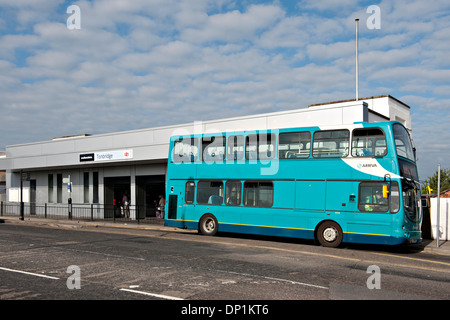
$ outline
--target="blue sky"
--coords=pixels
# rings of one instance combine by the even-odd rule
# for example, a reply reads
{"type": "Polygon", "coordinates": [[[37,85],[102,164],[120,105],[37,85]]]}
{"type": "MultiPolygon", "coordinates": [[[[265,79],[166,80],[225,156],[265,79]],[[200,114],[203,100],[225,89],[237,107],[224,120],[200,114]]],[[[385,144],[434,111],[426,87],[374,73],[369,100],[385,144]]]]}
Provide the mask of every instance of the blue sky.
{"type": "Polygon", "coordinates": [[[45,140],[58,136],[83,133],[95,134],[307,107],[311,104],[354,98],[354,76],[355,18],[360,18],[360,97],[390,94],[411,106],[413,135],[419,151],[419,174],[422,180],[434,173],[439,162],[445,169],[450,167],[450,2],[446,0],[385,0],[381,1],[331,0],[270,1],[196,0],[97,0],[89,1],[37,0],[0,1],[0,151],[8,145],[45,140]],[[70,16],[65,10],[71,5],[80,6],[81,30],[69,30],[65,23],[70,16]],[[366,24],[370,16],[366,11],[371,4],[380,7],[380,29],[369,29],[366,24]]]}

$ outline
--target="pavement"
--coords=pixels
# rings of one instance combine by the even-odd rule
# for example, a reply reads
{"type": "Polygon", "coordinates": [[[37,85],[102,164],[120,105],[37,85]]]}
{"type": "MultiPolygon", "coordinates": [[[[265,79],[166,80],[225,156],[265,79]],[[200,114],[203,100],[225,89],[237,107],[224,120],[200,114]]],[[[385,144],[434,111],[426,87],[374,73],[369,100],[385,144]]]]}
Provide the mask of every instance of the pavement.
{"type": "MultiPolygon", "coordinates": [[[[21,220],[16,216],[2,216],[0,219],[0,223],[28,224],[78,228],[87,227],[95,227],[120,228],[127,229],[150,230],[154,230],[176,232],[188,232],[197,233],[197,230],[190,230],[164,226],[163,224],[153,224],[145,223],[137,224],[136,222],[126,223],[128,222],[98,221],[71,220],[25,217],[25,219],[21,220]]],[[[439,245],[438,247],[435,239],[424,239],[421,243],[413,245],[420,251],[442,255],[446,255],[450,256],[450,241],[444,240],[439,240],[439,245]]]]}

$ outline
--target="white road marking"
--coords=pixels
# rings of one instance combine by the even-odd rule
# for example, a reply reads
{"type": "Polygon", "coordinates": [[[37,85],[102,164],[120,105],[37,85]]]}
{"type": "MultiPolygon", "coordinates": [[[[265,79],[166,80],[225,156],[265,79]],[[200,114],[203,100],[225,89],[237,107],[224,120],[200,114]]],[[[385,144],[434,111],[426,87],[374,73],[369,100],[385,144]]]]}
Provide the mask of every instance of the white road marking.
{"type": "Polygon", "coordinates": [[[217,270],[215,271],[222,272],[232,274],[240,275],[243,276],[247,276],[251,277],[260,278],[277,281],[283,282],[287,282],[292,284],[303,285],[303,286],[316,287],[314,288],[329,290],[329,288],[327,287],[317,285],[306,283],[289,280],[285,279],[270,277],[266,276],[262,276],[244,273],[233,272],[231,271],[217,270]]]}
{"type": "Polygon", "coordinates": [[[184,299],[177,297],[170,296],[158,294],[141,291],[128,289],[122,288],[121,291],[125,291],[135,293],[144,295],[151,296],[168,300],[184,300],[184,299]]]}
{"type": "Polygon", "coordinates": [[[12,269],[1,267],[0,266],[0,270],[1,270],[18,273],[34,276],[51,279],[58,280],[59,280],[59,278],[45,275],[41,274],[38,274],[24,271],[12,269]]]}

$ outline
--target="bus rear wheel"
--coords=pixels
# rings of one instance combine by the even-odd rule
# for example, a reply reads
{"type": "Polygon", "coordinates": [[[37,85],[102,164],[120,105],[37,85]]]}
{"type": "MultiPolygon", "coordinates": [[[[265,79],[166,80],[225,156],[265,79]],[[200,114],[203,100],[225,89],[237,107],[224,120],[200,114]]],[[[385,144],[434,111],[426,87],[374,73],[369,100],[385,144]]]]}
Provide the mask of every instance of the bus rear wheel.
{"type": "Polygon", "coordinates": [[[217,220],[214,216],[210,214],[205,214],[200,220],[199,225],[199,229],[200,233],[204,235],[213,236],[217,233],[218,229],[218,224],[217,220]]]}
{"type": "Polygon", "coordinates": [[[324,221],[317,230],[316,236],[318,241],[322,246],[327,247],[338,247],[342,243],[343,237],[343,233],[341,227],[336,223],[332,221],[324,221]]]}

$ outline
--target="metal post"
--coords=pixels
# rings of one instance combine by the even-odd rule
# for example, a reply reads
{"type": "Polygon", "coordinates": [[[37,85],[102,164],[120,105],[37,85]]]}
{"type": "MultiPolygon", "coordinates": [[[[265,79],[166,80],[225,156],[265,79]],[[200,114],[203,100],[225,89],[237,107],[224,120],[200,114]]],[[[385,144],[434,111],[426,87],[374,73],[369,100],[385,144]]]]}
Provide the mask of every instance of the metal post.
{"type": "Polygon", "coordinates": [[[436,245],[438,249],[439,247],[440,227],[439,224],[440,226],[440,164],[438,164],[438,177],[437,196],[437,215],[436,234],[436,245]]]}
{"type": "Polygon", "coordinates": [[[68,212],[69,220],[72,220],[72,211],[73,207],[72,206],[71,189],[72,187],[71,182],[70,175],[68,175],[68,181],[69,179],[68,186],[69,195],[68,202],[68,212]]]}
{"type": "Polygon", "coordinates": [[[95,220],[93,218],[94,207],[94,204],[91,204],[91,221],[95,220]]]}
{"type": "Polygon", "coordinates": [[[45,203],[44,206],[44,217],[47,218],[47,203],[45,203]]]}
{"type": "Polygon", "coordinates": [[[355,19],[356,27],[356,101],[358,101],[359,97],[359,51],[359,19],[355,19]]]}
{"type": "Polygon", "coordinates": [[[0,216],[3,216],[3,201],[1,201],[1,207],[0,216]]]}

